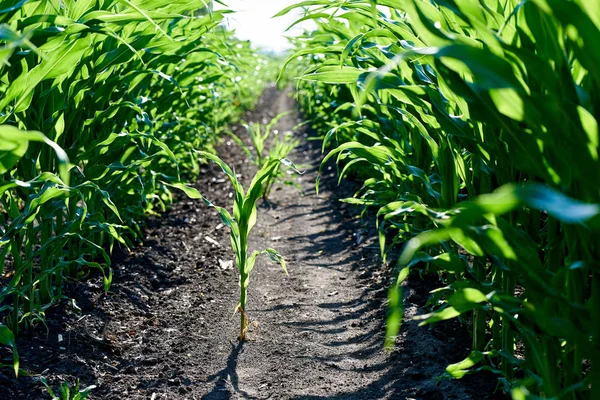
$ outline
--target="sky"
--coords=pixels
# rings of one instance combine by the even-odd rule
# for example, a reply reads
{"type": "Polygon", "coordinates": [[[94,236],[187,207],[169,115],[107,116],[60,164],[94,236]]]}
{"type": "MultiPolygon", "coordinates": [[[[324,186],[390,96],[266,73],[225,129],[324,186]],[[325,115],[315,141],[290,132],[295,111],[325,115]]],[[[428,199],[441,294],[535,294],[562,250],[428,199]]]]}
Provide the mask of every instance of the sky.
{"type": "MultiPolygon", "coordinates": [[[[251,40],[255,46],[261,47],[272,51],[279,52],[289,48],[288,42],[284,35],[292,36],[299,31],[294,29],[284,34],[287,27],[293,23],[299,16],[299,12],[292,12],[285,16],[274,19],[270,18],[286,7],[298,2],[298,0],[222,0],[228,7],[237,12],[228,16],[227,24],[231,29],[235,29],[238,37],[245,40],[251,40]]],[[[219,9],[223,7],[215,3],[215,9],[219,9]]]]}

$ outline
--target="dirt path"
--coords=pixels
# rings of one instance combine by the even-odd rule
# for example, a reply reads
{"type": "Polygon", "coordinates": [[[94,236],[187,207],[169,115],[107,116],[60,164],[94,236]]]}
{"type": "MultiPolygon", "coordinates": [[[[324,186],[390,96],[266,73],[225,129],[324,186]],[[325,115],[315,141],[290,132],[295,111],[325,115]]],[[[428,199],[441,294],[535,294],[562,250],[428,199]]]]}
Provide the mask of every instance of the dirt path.
{"type": "MultiPolygon", "coordinates": [[[[250,281],[248,308],[250,319],[258,324],[249,335],[255,340],[242,344],[236,341],[239,319],[231,317],[238,297],[238,277],[232,266],[228,235],[215,212],[198,202],[182,200],[163,219],[153,221],[147,229],[148,238],[144,246],[116,259],[114,286],[107,297],[95,281],[70,288],[81,311],[68,306],[48,312],[49,335],[38,332],[22,340],[22,364],[36,376],[43,373],[53,385],[76,376],[87,384],[96,383],[93,399],[235,399],[239,398],[306,399],[336,398],[343,399],[453,399],[490,398],[494,385],[490,377],[472,377],[459,382],[443,382],[438,387],[433,377],[442,373],[446,365],[468,355],[468,334],[455,322],[427,330],[406,322],[395,353],[389,356],[382,349],[388,273],[380,264],[377,245],[351,208],[342,206],[337,200],[352,193],[348,188],[337,188],[333,170],[324,175],[322,192],[317,196],[314,187],[320,155],[319,141],[305,141],[291,158],[297,163],[307,165],[307,172],[298,180],[304,193],[289,185],[274,191],[270,204],[261,207],[251,243],[252,248],[275,247],[289,262],[289,276],[264,260],[258,261],[250,281]]],[[[293,111],[278,124],[279,131],[289,130],[300,121],[293,101],[285,94],[270,88],[256,111],[247,116],[253,120],[267,119],[282,111],[293,111]]],[[[229,202],[229,187],[216,167],[208,165],[198,186],[214,202],[223,205],[229,202]]],[[[411,278],[406,291],[407,313],[421,313],[432,283],[411,278]]],[[[0,375],[0,382],[8,386],[9,398],[24,399],[46,398],[32,377],[15,383],[0,375]]],[[[232,142],[219,151],[248,180],[252,169],[232,142]]]]}
{"type": "MultiPolygon", "coordinates": [[[[235,371],[230,364],[221,374],[228,394],[234,393],[246,397],[295,397],[328,396],[338,393],[360,392],[367,384],[381,377],[381,364],[386,357],[380,351],[383,335],[379,311],[370,306],[365,296],[368,283],[357,278],[362,273],[366,276],[366,260],[362,254],[370,251],[372,260],[377,253],[376,245],[364,245],[364,234],[358,222],[352,222],[350,213],[336,207],[334,191],[326,190],[317,196],[314,187],[319,159],[318,142],[308,142],[291,158],[310,167],[300,179],[304,196],[294,187],[284,187],[272,196],[270,209],[263,208],[255,233],[256,248],[275,247],[289,259],[289,276],[284,276],[278,268],[263,261],[257,268],[251,282],[248,311],[251,317],[261,324],[255,342],[235,347],[232,354],[238,365],[235,371]]],[[[285,94],[278,93],[275,113],[293,110],[293,104],[285,94]]],[[[283,132],[298,123],[293,114],[281,121],[279,127],[283,132]]],[[[213,390],[209,398],[224,398],[213,390]]]]}

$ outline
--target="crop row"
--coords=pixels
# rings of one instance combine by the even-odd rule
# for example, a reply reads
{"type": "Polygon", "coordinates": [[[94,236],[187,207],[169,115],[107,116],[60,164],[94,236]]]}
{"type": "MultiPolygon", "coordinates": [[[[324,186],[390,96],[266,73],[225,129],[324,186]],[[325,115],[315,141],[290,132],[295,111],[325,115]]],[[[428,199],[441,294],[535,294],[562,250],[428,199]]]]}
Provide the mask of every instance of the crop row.
{"type": "MultiPolygon", "coordinates": [[[[2,283],[0,294],[0,342],[13,346],[18,331],[43,320],[46,308],[63,298],[64,283],[95,270],[102,272],[106,291],[111,283],[110,253],[116,244],[127,248],[140,240],[144,217],[163,212],[173,198],[172,188],[190,191],[184,182],[191,182],[200,173],[196,150],[209,150],[224,127],[254,103],[269,78],[269,61],[252,51],[248,42],[239,41],[219,25],[227,11],[215,11],[204,3],[174,0],[54,0],[22,1],[3,1],[0,12],[0,272],[2,283]]],[[[15,368],[18,372],[18,358],[15,350],[15,368]]]]}
{"type": "Polygon", "coordinates": [[[375,209],[383,258],[396,254],[395,283],[390,291],[387,345],[392,348],[402,317],[402,282],[415,267],[438,273],[444,285],[432,293],[433,312],[421,317],[423,325],[458,317],[472,327],[472,352],[469,358],[448,367],[444,376],[456,379],[481,370],[492,371],[513,398],[600,399],[600,244],[599,137],[600,103],[600,2],[579,0],[377,0],[310,0],[293,6],[306,8],[303,20],[314,20],[318,28],[296,39],[297,51],[289,60],[288,72],[297,73],[298,100],[331,149],[325,159],[336,159],[342,176],[352,175],[364,184],[349,202],[375,209]]]}

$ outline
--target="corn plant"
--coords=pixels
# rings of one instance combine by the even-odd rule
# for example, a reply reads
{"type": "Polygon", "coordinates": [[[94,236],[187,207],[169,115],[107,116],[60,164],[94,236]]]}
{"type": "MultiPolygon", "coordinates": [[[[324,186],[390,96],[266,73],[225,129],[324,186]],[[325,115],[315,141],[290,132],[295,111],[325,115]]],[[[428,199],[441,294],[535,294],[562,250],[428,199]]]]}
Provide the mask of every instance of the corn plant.
{"type": "Polygon", "coordinates": [[[250,233],[256,222],[257,216],[257,202],[261,198],[264,184],[278,169],[282,163],[293,168],[296,168],[289,160],[271,159],[264,163],[254,177],[246,191],[231,168],[217,156],[206,152],[198,151],[199,155],[217,164],[228,177],[234,189],[233,217],[226,208],[215,205],[199,193],[189,193],[192,197],[200,198],[209,206],[215,208],[219,213],[224,223],[230,230],[231,245],[235,255],[236,264],[239,272],[240,292],[239,302],[235,309],[240,315],[240,330],[239,341],[246,341],[249,322],[246,311],[247,291],[250,278],[250,274],[254,267],[257,257],[262,254],[267,254],[272,261],[280,265],[283,270],[287,275],[286,263],[284,259],[276,250],[269,248],[262,251],[255,251],[248,255],[248,240],[250,233]]]}
{"type": "Polygon", "coordinates": [[[45,378],[39,379],[46,389],[52,400],[83,400],[87,399],[93,389],[97,388],[95,385],[91,385],[83,389],[80,389],[80,383],[78,378],[73,388],[68,382],[62,382],[59,388],[60,393],[57,396],[47,382],[45,378]]]}
{"type": "Polygon", "coordinates": [[[598,79],[600,23],[597,3],[572,0],[494,1],[364,0],[299,2],[295,7],[308,7],[302,20],[315,20],[317,29],[294,40],[299,47],[286,64],[297,73],[298,100],[316,128],[323,133],[324,148],[333,147],[325,159],[336,158],[342,177],[350,175],[364,183],[350,203],[376,208],[381,251],[385,259],[396,248],[404,251],[397,261],[396,283],[390,292],[387,345],[392,347],[402,319],[401,283],[416,266],[438,273],[444,286],[432,294],[432,303],[443,305],[422,318],[423,325],[461,316],[471,327],[473,352],[467,359],[448,367],[445,377],[459,378],[482,369],[493,371],[514,398],[600,398],[600,326],[596,322],[599,311],[598,262],[598,180],[599,114],[598,79]]]}
{"type": "Polygon", "coordinates": [[[246,130],[250,139],[252,147],[246,146],[242,138],[232,133],[230,134],[232,138],[242,149],[253,163],[260,168],[264,165],[268,158],[265,153],[266,147],[271,136],[274,127],[281,118],[288,114],[288,112],[284,112],[271,119],[269,123],[265,125],[264,132],[260,122],[256,122],[248,124],[243,124],[243,126],[246,130]]]}
{"type": "MultiPolygon", "coordinates": [[[[282,133],[275,133],[275,137],[274,142],[271,147],[268,154],[268,159],[273,160],[278,160],[287,159],[289,155],[298,145],[299,141],[295,139],[292,132],[284,132],[282,133]]],[[[263,199],[267,200],[275,183],[279,180],[286,184],[290,184],[290,181],[282,180],[282,178],[286,172],[279,165],[263,184],[263,199]]],[[[296,168],[296,172],[299,173],[299,172],[296,168]]]]}
{"type": "MultiPolygon", "coordinates": [[[[289,112],[284,112],[271,119],[271,120],[264,128],[264,133],[260,122],[243,125],[249,135],[252,145],[252,149],[244,144],[244,140],[231,132],[231,136],[253,162],[261,169],[269,160],[276,160],[287,159],[288,156],[299,143],[293,136],[292,132],[281,133],[272,129],[281,118],[289,114],[289,112]],[[266,146],[270,146],[269,150],[266,146]]],[[[263,199],[267,200],[274,184],[284,174],[279,165],[263,184],[263,199]]]]}

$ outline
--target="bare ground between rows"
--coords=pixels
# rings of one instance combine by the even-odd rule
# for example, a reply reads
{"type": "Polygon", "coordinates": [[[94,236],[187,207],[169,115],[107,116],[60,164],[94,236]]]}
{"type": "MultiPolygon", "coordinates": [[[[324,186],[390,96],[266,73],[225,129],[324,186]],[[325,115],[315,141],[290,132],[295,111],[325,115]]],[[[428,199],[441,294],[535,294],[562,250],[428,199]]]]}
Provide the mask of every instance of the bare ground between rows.
{"type": "MultiPolygon", "coordinates": [[[[37,378],[44,375],[53,386],[79,378],[84,385],[96,384],[92,399],[235,399],[239,398],[276,399],[475,399],[494,398],[495,379],[487,375],[470,376],[460,381],[435,382],[446,366],[469,355],[469,335],[456,321],[440,324],[432,329],[418,328],[413,321],[404,323],[396,352],[387,355],[383,350],[385,303],[390,273],[381,264],[373,233],[356,216],[358,211],[337,201],[351,194],[351,187],[338,187],[333,171],[326,171],[319,196],[315,193],[314,185],[321,156],[318,141],[306,140],[307,134],[298,133],[305,138],[291,159],[307,166],[307,172],[297,179],[303,190],[290,186],[279,186],[268,203],[261,206],[251,245],[257,249],[273,247],[288,258],[288,277],[278,267],[261,260],[254,269],[249,288],[248,313],[252,324],[251,342],[237,343],[239,319],[233,316],[239,289],[227,232],[216,213],[199,202],[182,198],[163,218],[148,221],[145,244],[128,254],[116,253],[114,282],[109,295],[104,295],[98,278],[70,285],[69,293],[81,311],[67,301],[47,312],[48,331],[42,327],[19,339],[22,366],[33,374],[17,381],[0,373],[1,399],[49,399],[37,378]]],[[[280,131],[289,130],[301,120],[287,92],[268,89],[256,109],[246,116],[251,121],[267,120],[281,111],[292,111],[277,124],[280,131]]],[[[196,186],[213,202],[224,205],[231,201],[231,189],[215,165],[208,165],[196,186]]],[[[438,283],[411,275],[405,291],[407,317],[424,312],[428,293],[438,283]]],[[[249,181],[254,170],[235,143],[225,142],[218,153],[249,181]]]]}

